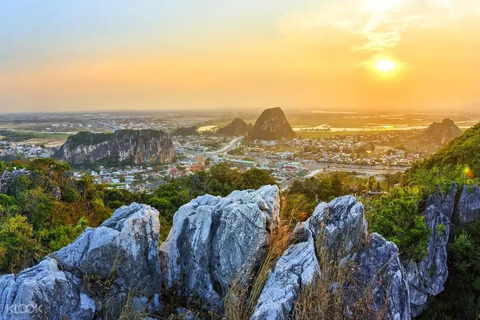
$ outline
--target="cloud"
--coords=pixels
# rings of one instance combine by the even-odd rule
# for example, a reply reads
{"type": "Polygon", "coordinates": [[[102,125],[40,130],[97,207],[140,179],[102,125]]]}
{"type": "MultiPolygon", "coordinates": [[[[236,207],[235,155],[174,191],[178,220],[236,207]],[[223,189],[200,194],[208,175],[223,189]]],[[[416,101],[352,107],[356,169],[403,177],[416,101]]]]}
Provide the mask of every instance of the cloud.
{"type": "Polygon", "coordinates": [[[285,33],[314,32],[322,28],[332,28],[347,31],[357,35],[364,41],[361,45],[352,47],[352,51],[363,51],[381,53],[395,47],[401,42],[404,31],[411,27],[430,28],[450,24],[457,20],[473,17],[480,18],[480,1],[476,0],[340,0],[324,0],[315,8],[308,12],[295,12],[284,17],[280,24],[280,32],[285,33]]]}

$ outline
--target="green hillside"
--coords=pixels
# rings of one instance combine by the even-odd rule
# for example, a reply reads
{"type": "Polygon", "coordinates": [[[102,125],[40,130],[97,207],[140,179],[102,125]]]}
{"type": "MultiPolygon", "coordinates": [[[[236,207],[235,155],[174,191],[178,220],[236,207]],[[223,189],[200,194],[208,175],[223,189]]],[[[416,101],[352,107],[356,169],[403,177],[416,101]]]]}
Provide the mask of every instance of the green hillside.
{"type": "Polygon", "coordinates": [[[404,184],[425,187],[426,191],[431,191],[432,188],[439,185],[447,187],[448,182],[454,181],[460,184],[471,184],[479,182],[480,172],[480,122],[473,127],[469,129],[461,136],[453,140],[435,154],[423,161],[418,162],[407,171],[404,177],[404,184]]]}

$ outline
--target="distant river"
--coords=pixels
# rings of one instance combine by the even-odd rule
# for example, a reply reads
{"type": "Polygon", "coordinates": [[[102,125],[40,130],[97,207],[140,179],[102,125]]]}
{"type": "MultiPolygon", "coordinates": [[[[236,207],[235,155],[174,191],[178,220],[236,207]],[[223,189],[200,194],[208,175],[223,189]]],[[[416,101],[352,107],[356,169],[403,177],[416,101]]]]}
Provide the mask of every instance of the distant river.
{"type": "MultiPolygon", "coordinates": [[[[382,125],[378,126],[354,127],[344,128],[334,127],[330,127],[330,132],[345,132],[378,131],[401,131],[414,130],[425,129],[429,126],[418,126],[396,125],[382,125]]],[[[325,126],[324,125],[320,126],[313,127],[299,126],[293,126],[292,129],[296,132],[310,132],[321,131],[325,130],[325,126]]],[[[459,126],[460,129],[467,129],[472,126],[459,126]]]]}

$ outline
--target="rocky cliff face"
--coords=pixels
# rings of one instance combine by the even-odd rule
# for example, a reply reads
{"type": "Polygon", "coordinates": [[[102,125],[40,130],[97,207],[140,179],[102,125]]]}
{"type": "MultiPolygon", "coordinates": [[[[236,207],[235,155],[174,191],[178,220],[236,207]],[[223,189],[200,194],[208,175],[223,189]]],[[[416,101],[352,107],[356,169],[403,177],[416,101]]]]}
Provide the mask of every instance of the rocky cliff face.
{"type": "Polygon", "coordinates": [[[423,134],[423,138],[428,141],[434,143],[438,145],[444,145],[449,141],[454,139],[462,135],[463,131],[457,126],[455,124],[452,120],[447,118],[440,123],[435,122],[428,127],[423,134]]]}
{"type": "Polygon", "coordinates": [[[278,225],[280,205],[279,189],[275,186],[266,186],[256,191],[237,191],[224,198],[208,196],[200,197],[181,207],[174,217],[173,227],[167,239],[162,245],[160,250],[164,280],[166,287],[176,295],[186,297],[190,302],[199,304],[218,311],[223,309],[223,299],[228,292],[235,277],[240,273],[243,281],[248,283],[251,272],[261,264],[265,256],[270,232],[278,225]]]}
{"type": "Polygon", "coordinates": [[[146,308],[152,311],[160,308],[161,271],[157,250],[158,245],[159,227],[158,211],[143,205],[133,204],[128,207],[119,208],[111,218],[95,229],[87,228],[75,242],[52,254],[36,266],[25,270],[17,275],[5,275],[0,277],[0,319],[50,319],[54,320],[75,319],[117,319],[126,304],[138,311],[146,308]]]}
{"type": "Polygon", "coordinates": [[[257,120],[252,130],[250,135],[251,139],[270,140],[277,140],[285,138],[291,138],[295,137],[295,134],[286,118],[284,113],[281,108],[271,108],[264,111],[257,120]]]}
{"type": "Polygon", "coordinates": [[[174,157],[174,151],[171,139],[168,133],[154,130],[119,130],[114,133],[104,134],[81,132],[68,138],[66,143],[60,147],[56,154],[57,158],[74,166],[79,167],[91,164],[99,165],[103,163],[116,164],[136,164],[167,163],[173,161],[174,157]]]}
{"type": "Polygon", "coordinates": [[[478,220],[480,217],[480,189],[478,186],[474,186],[471,191],[469,186],[463,186],[458,204],[459,219],[462,224],[478,220]]]}
{"type": "Polygon", "coordinates": [[[224,127],[219,129],[217,132],[217,134],[228,136],[234,136],[243,135],[247,134],[250,128],[249,127],[247,123],[240,118],[235,118],[231,123],[224,127]]]}
{"type": "Polygon", "coordinates": [[[452,216],[454,212],[457,187],[456,184],[449,193],[444,196],[440,193],[432,194],[427,200],[425,213],[423,213],[425,225],[430,229],[430,236],[427,245],[427,255],[421,262],[404,261],[410,293],[410,297],[412,316],[417,316],[428,307],[428,298],[436,295],[443,291],[448,276],[447,255],[447,247],[451,229],[452,216]]]}

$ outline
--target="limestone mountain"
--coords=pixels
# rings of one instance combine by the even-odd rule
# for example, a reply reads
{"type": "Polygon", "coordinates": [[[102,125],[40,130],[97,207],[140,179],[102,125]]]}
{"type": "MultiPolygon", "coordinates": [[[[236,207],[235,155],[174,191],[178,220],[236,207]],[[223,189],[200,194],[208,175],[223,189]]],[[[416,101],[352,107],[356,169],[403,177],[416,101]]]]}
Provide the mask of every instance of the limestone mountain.
{"type": "Polygon", "coordinates": [[[76,167],[84,167],[92,165],[111,164],[109,165],[130,164],[167,163],[174,160],[174,149],[170,135],[166,132],[154,130],[119,130],[112,133],[99,133],[81,132],[68,138],[65,144],[60,147],[56,153],[56,158],[64,161],[76,167]]]}
{"type": "Polygon", "coordinates": [[[296,136],[290,125],[282,109],[277,107],[277,108],[265,109],[257,120],[250,134],[250,139],[271,140],[277,140],[285,138],[292,138],[296,136]]]}
{"type": "Polygon", "coordinates": [[[228,136],[234,136],[243,135],[247,134],[249,130],[249,126],[245,121],[240,118],[235,118],[231,123],[224,127],[219,129],[217,132],[217,134],[228,136]]]}
{"type": "Polygon", "coordinates": [[[423,138],[428,141],[439,145],[443,145],[455,138],[462,136],[463,132],[451,119],[445,118],[441,123],[435,122],[428,127],[423,134],[423,138]]]}

